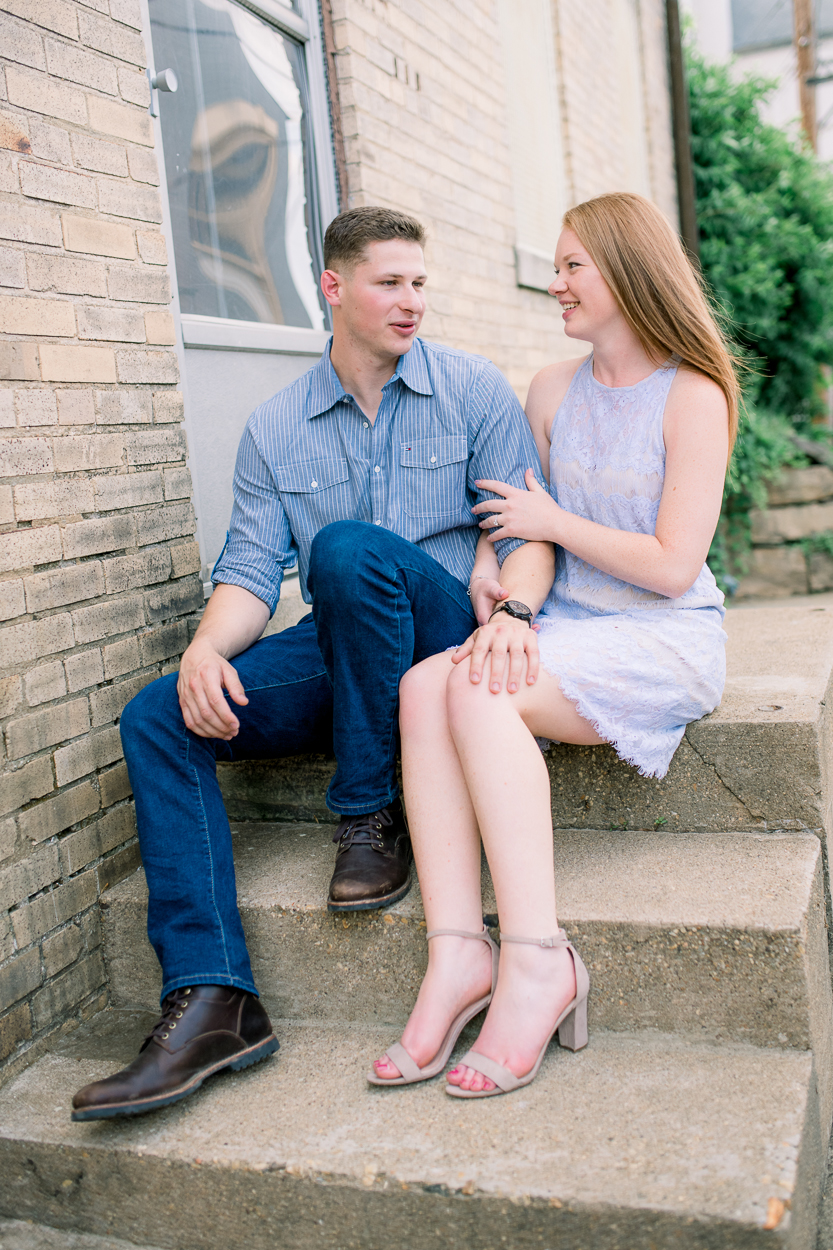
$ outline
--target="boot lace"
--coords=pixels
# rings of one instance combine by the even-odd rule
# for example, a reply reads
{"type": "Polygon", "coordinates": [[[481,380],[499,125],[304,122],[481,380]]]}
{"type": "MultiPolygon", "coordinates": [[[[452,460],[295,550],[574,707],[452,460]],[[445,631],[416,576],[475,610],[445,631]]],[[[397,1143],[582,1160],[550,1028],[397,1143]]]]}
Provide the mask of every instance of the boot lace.
{"type": "Polygon", "coordinates": [[[376,851],[384,852],[383,828],[393,826],[394,821],[387,808],[373,813],[345,818],[338,826],[332,841],[339,844],[339,853],[354,845],[368,844],[376,851]]]}
{"type": "Polygon", "coordinates": [[[167,1040],[188,1007],[192,991],[192,987],[184,987],[175,990],[168,994],[162,1004],[162,1014],[145,1039],[142,1049],[152,1040],[157,1037],[161,1040],[167,1040]]]}

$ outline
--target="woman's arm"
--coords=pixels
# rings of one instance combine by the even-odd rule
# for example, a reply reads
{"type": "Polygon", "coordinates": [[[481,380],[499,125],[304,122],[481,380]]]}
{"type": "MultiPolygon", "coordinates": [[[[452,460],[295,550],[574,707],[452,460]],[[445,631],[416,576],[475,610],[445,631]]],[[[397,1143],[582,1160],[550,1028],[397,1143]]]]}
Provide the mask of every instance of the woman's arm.
{"type": "Polygon", "coordinates": [[[488,530],[489,541],[510,536],[553,541],[609,575],[673,599],[685,593],[695,581],[705,561],[719,517],[728,451],[728,409],[721,389],[703,374],[680,368],[671,387],[663,426],[666,446],[665,480],[654,535],[640,534],[605,527],[565,511],[527,475],[527,492],[490,482],[479,482],[478,486],[504,495],[504,502],[492,500],[475,506],[474,513],[486,512],[500,517],[502,525],[488,530]]]}

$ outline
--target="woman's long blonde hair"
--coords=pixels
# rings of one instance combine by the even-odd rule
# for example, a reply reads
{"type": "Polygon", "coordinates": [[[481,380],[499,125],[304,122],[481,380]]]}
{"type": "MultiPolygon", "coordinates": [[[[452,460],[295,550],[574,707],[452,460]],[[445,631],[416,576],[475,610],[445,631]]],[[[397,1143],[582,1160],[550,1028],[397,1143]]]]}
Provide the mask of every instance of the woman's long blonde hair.
{"type": "Polygon", "coordinates": [[[577,235],[611,289],[624,316],[648,355],[659,364],[675,353],[687,365],[710,377],[722,390],[728,403],[730,454],[737,434],[740,394],[737,372],[740,362],[729,346],[708,304],[700,281],[683,249],[680,239],[660,210],[646,198],[631,192],[606,193],[566,211],[562,224],[577,235]]]}

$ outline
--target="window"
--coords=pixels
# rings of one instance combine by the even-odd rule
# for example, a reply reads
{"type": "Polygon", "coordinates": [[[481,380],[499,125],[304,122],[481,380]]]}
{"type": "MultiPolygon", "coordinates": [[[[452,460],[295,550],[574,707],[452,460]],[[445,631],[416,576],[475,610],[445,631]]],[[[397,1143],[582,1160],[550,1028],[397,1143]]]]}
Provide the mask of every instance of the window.
{"type": "MultiPolygon", "coordinates": [[[[773,46],[789,45],[793,38],[793,0],[776,0],[763,4],[758,0],[732,0],[733,46],[735,53],[773,46]]],[[[833,0],[816,0],[813,6],[816,34],[825,37],[833,35],[833,0]]]]}
{"type": "Polygon", "coordinates": [[[159,108],[181,314],[318,329],[324,329],[326,311],[320,292],[322,222],[303,32],[305,25],[292,2],[272,0],[270,7],[288,15],[272,24],[233,0],[149,0],[154,59],[157,70],[172,68],[180,84],[175,94],[163,94],[159,108]]]}

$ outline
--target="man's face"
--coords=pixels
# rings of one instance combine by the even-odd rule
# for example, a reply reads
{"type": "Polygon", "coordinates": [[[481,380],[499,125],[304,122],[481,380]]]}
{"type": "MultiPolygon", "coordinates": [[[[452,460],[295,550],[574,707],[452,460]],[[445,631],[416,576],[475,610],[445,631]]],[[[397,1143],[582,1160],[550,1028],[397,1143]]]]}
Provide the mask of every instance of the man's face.
{"type": "Polygon", "coordinates": [[[326,271],[322,278],[322,287],[328,301],[336,310],[335,323],[356,345],[383,357],[400,356],[408,351],[420,326],[425,310],[425,262],[422,248],[416,243],[396,239],[368,244],[364,259],[353,267],[342,272],[326,271]]]}

